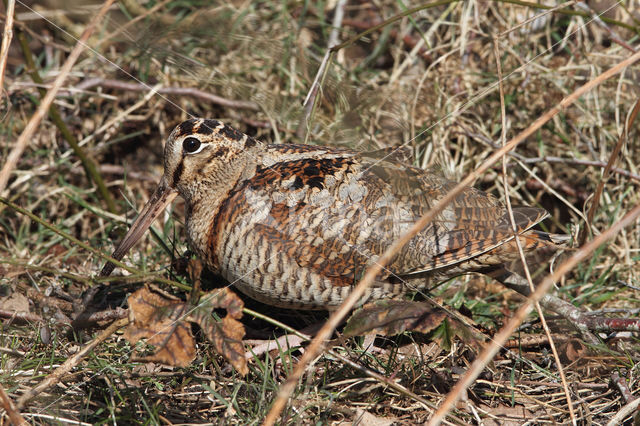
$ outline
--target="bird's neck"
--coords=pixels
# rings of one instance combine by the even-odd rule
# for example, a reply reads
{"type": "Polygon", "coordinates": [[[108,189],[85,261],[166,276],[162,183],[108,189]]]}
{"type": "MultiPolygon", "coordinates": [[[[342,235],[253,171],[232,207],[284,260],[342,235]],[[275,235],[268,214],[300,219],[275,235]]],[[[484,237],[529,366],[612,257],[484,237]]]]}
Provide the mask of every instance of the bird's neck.
{"type": "Polygon", "coordinates": [[[189,196],[185,198],[187,213],[186,227],[190,248],[202,259],[206,259],[210,267],[214,270],[215,254],[211,239],[211,231],[224,203],[241,184],[255,174],[257,163],[252,156],[225,169],[225,173],[217,173],[211,174],[212,178],[208,180],[203,180],[195,184],[189,192],[189,196]]]}

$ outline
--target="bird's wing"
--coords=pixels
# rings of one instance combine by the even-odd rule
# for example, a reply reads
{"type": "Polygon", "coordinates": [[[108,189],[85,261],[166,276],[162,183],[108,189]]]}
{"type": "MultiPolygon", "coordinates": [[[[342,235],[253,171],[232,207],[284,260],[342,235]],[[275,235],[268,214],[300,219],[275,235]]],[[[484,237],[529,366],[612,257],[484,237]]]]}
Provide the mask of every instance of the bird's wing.
{"type": "MultiPolygon", "coordinates": [[[[398,274],[404,275],[429,271],[454,265],[487,252],[513,239],[513,233],[507,209],[495,197],[473,188],[466,188],[416,236],[402,249],[392,265],[398,274]]],[[[378,191],[378,204],[391,212],[383,219],[384,223],[393,221],[396,225],[389,223],[380,226],[381,229],[394,229],[393,233],[404,232],[439,202],[456,184],[436,174],[402,164],[387,162],[370,161],[366,158],[360,163],[366,171],[360,179],[367,182],[367,186],[371,192],[378,191]]],[[[513,211],[516,228],[520,234],[545,218],[548,214],[545,210],[532,207],[515,207],[513,211]]]]}
{"type": "MultiPolygon", "coordinates": [[[[382,161],[361,156],[332,156],[332,158],[302,158],[290,161],[281,161],[259,170],[242,187],[247,219],[253,221],[251,231],[265,237],[279,250],[300,265],[347,285],[357,281],[367,266],[371,265],[387,248],[456,185],[437,175],[393,161],[382,161]],[[261,215],[251,210],[260,205],[261,215]]],[[[488,251],[513,238],[506,210],[495,198],[473,188],[464,191],[398,253],[392,261],[386,274],[404,275],[418,273],[453,265],[488,251]]],[[[544,210],[533,208],[514,209],[518,230],[528,229],[544,217],[544,210]]]]}

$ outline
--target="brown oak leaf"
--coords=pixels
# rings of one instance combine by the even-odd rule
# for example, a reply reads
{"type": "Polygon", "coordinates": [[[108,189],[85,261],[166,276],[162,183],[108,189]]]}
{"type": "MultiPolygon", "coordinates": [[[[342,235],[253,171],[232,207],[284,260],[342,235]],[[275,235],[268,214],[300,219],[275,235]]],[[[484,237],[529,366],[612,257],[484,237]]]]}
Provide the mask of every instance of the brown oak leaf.
{"type": "Polygon", "coordinates": [[[237,295],[227,288],[221,288],[213,291],[202,296],[197,306],[189,313],[189,320],[198,324],[214,347],[217,352],[221,354],[243,375],[248,374],[248,369],[244,355],[245,351],[242,339],[245,333],[244,326],[237,320],[242,316],[243,302],[237,295]],[[212,312],[219,308],[227,309],[227,314],[220,322],[213,317],[212,312]]]}
{"type": "Polygon", "coordinates": [[[444,349],[448,349],[454,337],[458,337],[465,342],[477,346],[477,341],[469,327],[448,313],[444,309],[426,302],[421,302],[398,300],[378,300],[355,311],[348,321],[344,329],[344,335],[349,336],[368,334],[395,335],[407,331],[426,333],[436,330],[433,334],[433,340],[444,349]]]}
{"type": "Polygon", "coordinates": [[[395,335],[407,331],[415,331],[426,333],[432,330],[442,323],[447,314],[443,309],[429,305],[425,303],[399,300],[379,300],[372,303],[367,304],[355,311],[349,319],[344,330],[345,336],[353,336],[367,334],[395,335]]]}
{"type": "Polygon", "coordinates": [[[226,288],[214,290],[203,295],[197,303],[191,303],[172,298],[146,285],[134,293],[128,299],[130,310],[130,323],[124,334],[125,338],[133,344],[144,338],[147,342],[155,347],[155,351],[152,355],[136,358],[143,361],[159,362],[174,366],[188,366],[196,357],[195,341],[191,332],[191,322],[197,323],[214,346],[215,350],[226,358],[243,375],[247,374],[248,370],[244,356],[244,348],[242,342],[244,335],[244,327],[237,319],[242,316],[243,303],[233,292],[226,288]],[[213,316],[214,310],[221,308],[227,309],[227,315],[220,321],[213,316]]]}

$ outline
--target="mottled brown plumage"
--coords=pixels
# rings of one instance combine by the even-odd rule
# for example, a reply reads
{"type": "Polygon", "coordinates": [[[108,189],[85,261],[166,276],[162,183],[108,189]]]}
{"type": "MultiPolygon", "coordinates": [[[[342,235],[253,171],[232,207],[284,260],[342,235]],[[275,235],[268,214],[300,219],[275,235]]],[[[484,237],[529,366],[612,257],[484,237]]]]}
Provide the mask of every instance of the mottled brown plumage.
{"type": "MultiPolygon", "coordinates": [[[[247,295],[271,305],[312,309],[332,308],[340,304],[363,273],[389,246],[453,187],[454,183],[440,176],[411,166],[392,156],[379,152],[369,154],[329,147],[302,145],[267,145],[214,120],[194,119],[181,123],[171,134],[165,147],[165,172],[157,190],[113,256],[119,259],[140,237],[151,222],[178,193],[185,199],[187,211],[186,225],[190,246],[209,268],[219,273],[247,295]]],[[[394,297],[449,277],[500,265],[515,258],[517,253],[507,210],[496,198],[469,187],[400,251],[367,293],[365,300],[394,297]]],[[[549,234],[529,229],[547,216],[540,208],[520,207],[513,209],[520,239],[527,250],[550,242],[549,234]]],[[[113,267],[107,264],[102,274],[108,274],[113,267]]]]}

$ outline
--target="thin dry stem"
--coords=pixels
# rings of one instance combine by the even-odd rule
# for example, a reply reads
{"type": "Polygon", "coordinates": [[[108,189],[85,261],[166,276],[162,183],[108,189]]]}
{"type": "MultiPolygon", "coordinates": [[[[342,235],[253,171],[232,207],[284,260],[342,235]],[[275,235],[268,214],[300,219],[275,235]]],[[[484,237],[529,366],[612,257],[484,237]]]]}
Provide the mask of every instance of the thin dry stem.
{"type": "Polygon", "coordinates": [[[5,71],[10,44],[13,36],[13,23],[15,4],[15,0],[9,0],[5,2],[6,10],[6,18],[3,33],[2,45],[0,49],[0,97],[2,96],[5,71]]]}
{"type": "MultiPolygon", "coordinates": [[[[502,158],[502,177],[505,195],[506,204],[514,236],[514,240],[516,244],[527,282],[531,291],[535,291],[535,288],[522,246],[521,242],[517,234],[517,228],[512,208],[507,179],[507,170],[508,156],[505,154],[502,158]]],[[[570,417],[573,425],[577,424],[576,418],[571,397],[563,367],[551,332],[549,328],[540,303],[536,300],[535,307],[551,348],[561,380],[567,401],[570,417]]],[[[501,112],[501,120],[502,122],[500,139],[503,147],[506,141],[506,111],[504,97],[504,90],[498,40],[494,38],[494,52],[497,69],[499,88],[499,93],[501,112]]]]}
{"type": "Polygon", "coordinates": [[[17,409],[14,406],[11,400],[6,393],[3,387],[0,384],[0,400],[2,401],[2,405],[4,409],[8,415],[10,420],[12,424],[21,426],[29,424],[21,415],[17,409]]]}
{"type": "Polygon", "coordinates": [[[607,426],[616,426],[622,424],[623,420],[630,415],[640,407],[640,398],[637,398],[624,406],[615,414],[607,424],[607,426]]]}

